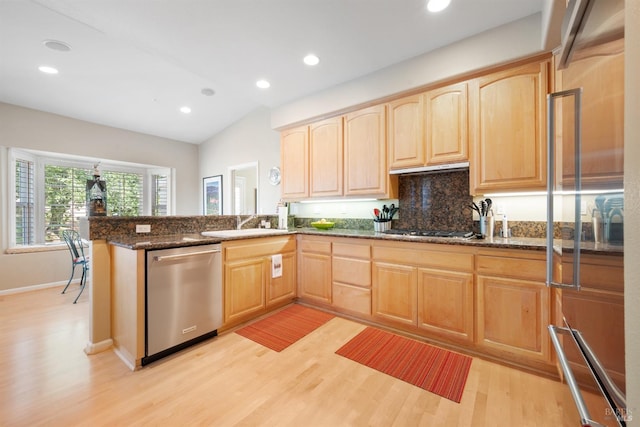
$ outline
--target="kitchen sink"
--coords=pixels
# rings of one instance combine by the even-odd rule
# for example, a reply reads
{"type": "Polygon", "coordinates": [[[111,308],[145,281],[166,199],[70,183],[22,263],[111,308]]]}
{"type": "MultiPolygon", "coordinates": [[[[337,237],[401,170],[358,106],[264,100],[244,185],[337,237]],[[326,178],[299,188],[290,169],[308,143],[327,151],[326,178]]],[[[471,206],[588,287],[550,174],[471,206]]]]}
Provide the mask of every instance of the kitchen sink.
{"type": "Polygon", "coordinates": [[[234,229],[228,230],[217,230],[200,232],[203,236],[212,237],[239,237],[262,236],[266,236],[273,235],[289,233],[287,229],[283,229],[252,228],[254,229],[242,229],[238,230],[234,229]]]}

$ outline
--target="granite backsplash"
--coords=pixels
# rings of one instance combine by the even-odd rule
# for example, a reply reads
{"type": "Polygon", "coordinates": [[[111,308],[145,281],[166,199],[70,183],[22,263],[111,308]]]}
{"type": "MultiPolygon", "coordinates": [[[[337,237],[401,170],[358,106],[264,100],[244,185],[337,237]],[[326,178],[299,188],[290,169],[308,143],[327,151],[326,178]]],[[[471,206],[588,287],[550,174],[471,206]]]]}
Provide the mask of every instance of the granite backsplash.
{"type": "Polygon", "coordinates": [[[414,228],[449,231],[472,230],[474,226],[472,211],[469,207],[473,200],[469,193],[469,170],[462,171],[445,171],[436,173],[409,175],[400,175],[399,180],[399,202],[400,208],[398,221],[393,227],[402,228],[414,228]]]}

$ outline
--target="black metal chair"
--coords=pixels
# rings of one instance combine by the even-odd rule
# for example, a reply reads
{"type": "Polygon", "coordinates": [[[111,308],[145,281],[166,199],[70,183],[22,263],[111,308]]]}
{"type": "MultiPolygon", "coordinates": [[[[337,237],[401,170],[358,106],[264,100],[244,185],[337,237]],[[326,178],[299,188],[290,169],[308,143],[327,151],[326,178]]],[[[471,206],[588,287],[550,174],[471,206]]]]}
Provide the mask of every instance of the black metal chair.
{"type": "Polygon", "coordinates": [[[74,305],[76,303],[83,291],[86,285],[87,275],[89,268],[89,261],[84,252],[84,246],[81,238],[78,232],[73,230],[65,230],[62,234],[64,240],[67,245],[71,255],[72,267],[71,275],[67,284],[61,293],[64,294],[69,286],[74,276],[75,272],[76,266],[81,266],[82,270],[82,274],[80,282],[80,290],[74,302],[74,305]]]}

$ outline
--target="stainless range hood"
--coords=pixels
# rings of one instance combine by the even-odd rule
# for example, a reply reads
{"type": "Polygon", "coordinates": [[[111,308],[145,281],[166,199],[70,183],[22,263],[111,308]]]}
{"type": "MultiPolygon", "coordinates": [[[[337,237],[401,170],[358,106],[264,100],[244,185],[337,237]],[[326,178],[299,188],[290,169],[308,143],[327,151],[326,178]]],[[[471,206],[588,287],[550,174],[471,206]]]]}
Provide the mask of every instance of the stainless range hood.
{"type": "Polygon", "coordinates": [[[454,163],[434,165],[391,170],[388,172],[391,174],[419,174],[428,173],[447,172],[463,170],[468,170],[469,166],[469,162],[457,162],[459,163],[454,163]]]}

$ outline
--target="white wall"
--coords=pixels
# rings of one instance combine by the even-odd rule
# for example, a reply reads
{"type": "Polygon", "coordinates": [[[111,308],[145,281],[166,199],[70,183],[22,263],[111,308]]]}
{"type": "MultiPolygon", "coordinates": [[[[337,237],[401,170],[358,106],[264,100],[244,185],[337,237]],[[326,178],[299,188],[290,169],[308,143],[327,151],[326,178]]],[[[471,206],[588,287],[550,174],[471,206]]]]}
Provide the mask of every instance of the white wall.
{"type": "MultiPolygon", "coordinates": [[[[198,149],[196,145],[104,126],[3,103],[0,103],[0,146],[20,148],[70,154],[92,158],[154,165],[174,169],[176,214],[183,215],[194,215],[200,212],[199,201],[201,193],[197,168],[198,160],[198,149]]],[[[68,252],[63,251],[17,254],[4,254],[9,240],[7,226],[7,163],[6,148],[0,148],[0,210],[1,214],[0,235],[0,291],[27,286],[54,283],[68,280],[70,265],[68,252]]]]}
{"type": "Polygon", "coordinates": [[[530,16],[414,58],[391,66],[369,75],[346,83],[273,109],[272,116],[272,127],[277,130],[311,118],[325,116],[355,106],[424,86],[482,69],[541,53],[541,13],[530,16]]]}
{"type": "Polygon", "coordinates": [[[215,175],[223,175],[223,214],[231,214],[231,178],[227,169],[231,166],[240,165],[253,162],[258,162],[258,214],[275,214],[277,205],[281,194],[281,185],[273,186],[268,181],[267,174],[271,167],[280,165],[280,138],[279,133],[271,129],[271,111],[267,108],[258,108],[240,120],[200,145],[199,150],[200,186],[202,186],[202,178],[215,175]]]}

